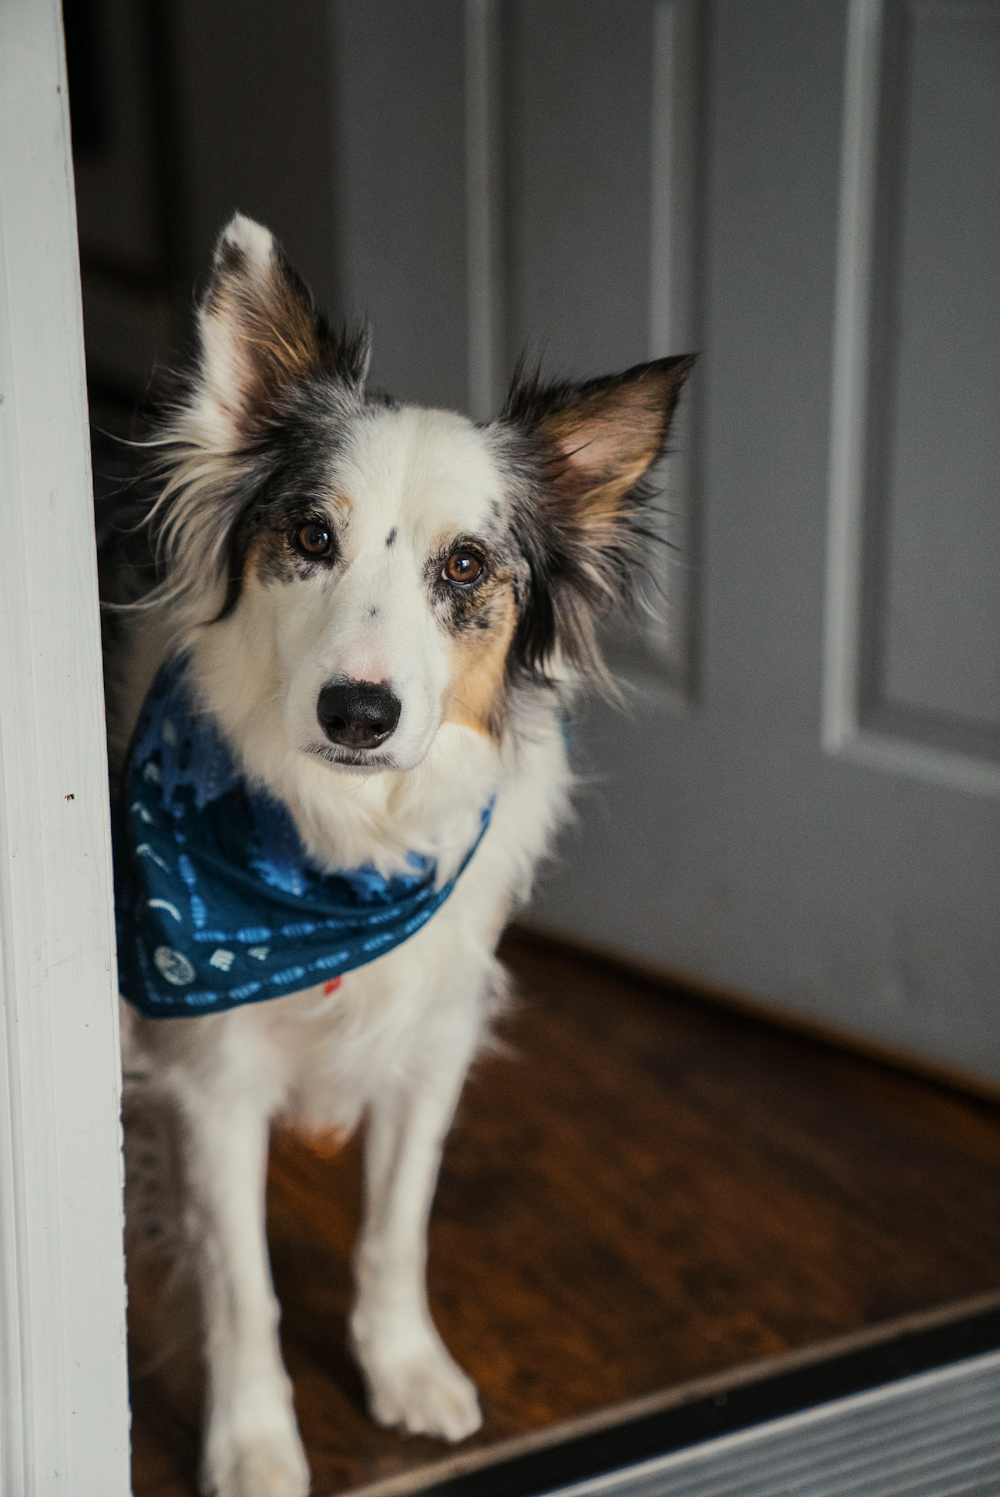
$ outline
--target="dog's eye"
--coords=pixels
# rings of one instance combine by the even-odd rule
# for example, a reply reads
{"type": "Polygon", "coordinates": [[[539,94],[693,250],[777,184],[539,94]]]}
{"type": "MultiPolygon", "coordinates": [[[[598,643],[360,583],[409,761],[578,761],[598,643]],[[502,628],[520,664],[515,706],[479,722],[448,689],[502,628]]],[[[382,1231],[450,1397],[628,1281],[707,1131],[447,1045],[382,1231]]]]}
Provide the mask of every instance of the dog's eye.
{"type": "Polygon", "coordinates": [[[321,522],[310,522],[299,529],[292,538],[292,544],[301,554],[310,559],[319,559],[330,556],[333,550],[333,537],[331,531],[321,522]]]}
{"type": "Polygon", "coordinates": [[[443,579],[454,584],[467,585],[478,580],[483,571],[483,564],[475,554],[468,550],[458,549],[449,556],[442,571],[443,579]]]}

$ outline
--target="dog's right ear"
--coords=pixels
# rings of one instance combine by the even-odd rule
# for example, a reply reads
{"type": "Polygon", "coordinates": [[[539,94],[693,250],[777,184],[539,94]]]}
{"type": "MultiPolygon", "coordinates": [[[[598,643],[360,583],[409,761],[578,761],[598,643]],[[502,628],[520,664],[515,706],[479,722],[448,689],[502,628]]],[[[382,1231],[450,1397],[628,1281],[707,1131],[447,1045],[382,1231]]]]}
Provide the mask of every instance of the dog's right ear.
{"type": "Polygon", "coordinates": [[[289,263],[270,230],[240,214],[234,215],[217,240],[210,278],[198,309],[200,360],[194,395],[211,446],[218,452],[237,452],[261,436],[275,416],[284,395],[317,374],[325,373],[360,388],[369,363],[368,337],[363,333],[336,337],[316,308],[312,294],[289,263]]]}

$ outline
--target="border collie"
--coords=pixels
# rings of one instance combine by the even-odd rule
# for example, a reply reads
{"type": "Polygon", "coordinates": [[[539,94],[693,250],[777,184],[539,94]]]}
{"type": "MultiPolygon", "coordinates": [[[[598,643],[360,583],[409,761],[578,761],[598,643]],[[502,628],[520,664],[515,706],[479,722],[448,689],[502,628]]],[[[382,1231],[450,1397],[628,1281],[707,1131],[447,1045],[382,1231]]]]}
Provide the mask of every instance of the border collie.
{"type": "MultiPolygon", "coordinates": [[[[237,214],[222,233],[197,317],[199,356],[183,392],[153,438],[160,480],[140,525],[159,570],[138,600],[122,566],[107,663],[127,1115],[137,1123],[169,1115],[182,1204],[174,1217],[198,1282],[207,1381],[202,1486],[217,1497],[302,1497],[310,1481],[282,1356],[264,1232],[264,1184],[270,1120],[346,1135],[365,1119],[365,1200],[349,1334],[376,1421],[456,1442],[480,1425],[477,1391],[443,1345],[429,1313],[425,1284],[426,1228],[442,1147],[469,1068],[504,992],[496,941],[566,813],[570,780],[562,727],[578,682],[606,679],[597,641],[601,617],[636,600],[644,577],[649,471],[664,452],[674,408],[693,359],[671,357],[577,385],[518,373],[498,419],[480,426],[458,414],[406,406],[367,391],[368,336],[331,330],[269,231],[237,214]],[[258,919],[246,915],[258,896],[272,903],[258,919]]],[[[141,1160],[129,1171],[130,1231],[149,1187],[141,1160]]]]}

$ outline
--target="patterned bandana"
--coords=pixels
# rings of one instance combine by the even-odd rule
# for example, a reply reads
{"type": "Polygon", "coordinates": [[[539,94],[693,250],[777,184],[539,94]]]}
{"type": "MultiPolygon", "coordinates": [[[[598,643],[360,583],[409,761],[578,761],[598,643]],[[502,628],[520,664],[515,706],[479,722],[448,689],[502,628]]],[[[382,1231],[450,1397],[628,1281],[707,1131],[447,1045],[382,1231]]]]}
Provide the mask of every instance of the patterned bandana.
{"type": "Polygon", "coordinates": [[[243,781],[211,717],[198,709],[184,682],[185,659],[162,666],[146,699],[129,752],[120,800],[112,812],[120,992],[148,1017],[174,1017],[213,1013],[299,991],[364,965],[405,941],[425,924],[449,896],[488,828],[493,802],[482,813],[482,829],[453,880],[435,888],[436,861],[413,852],[407,857],[413,871],[387,878],[369,866],[325,876],[310,865],[289,812],[281,803],[243,781]]]}

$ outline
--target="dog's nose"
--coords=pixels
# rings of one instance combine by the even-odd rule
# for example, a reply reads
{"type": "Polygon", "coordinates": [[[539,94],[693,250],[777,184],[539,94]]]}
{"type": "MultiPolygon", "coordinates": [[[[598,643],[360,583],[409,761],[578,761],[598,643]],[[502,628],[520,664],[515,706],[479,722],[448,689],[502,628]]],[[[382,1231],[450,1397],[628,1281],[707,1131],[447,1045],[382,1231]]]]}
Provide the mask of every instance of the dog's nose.
{"type": "Polygon", "coordinates": [[[387,685],[355,681],[330,683],[320,691],[317,706],[318,719],[328,739],[333,743],[357,750],[373,749],[389,738],[397,726],[401,711],[401,703],[387,685]]]}

